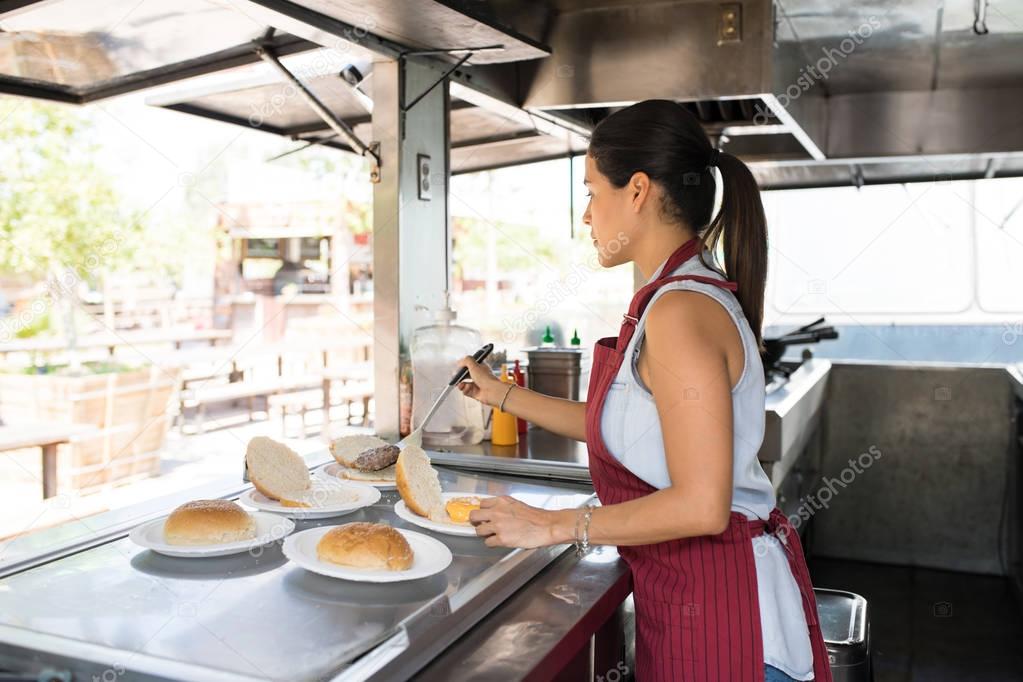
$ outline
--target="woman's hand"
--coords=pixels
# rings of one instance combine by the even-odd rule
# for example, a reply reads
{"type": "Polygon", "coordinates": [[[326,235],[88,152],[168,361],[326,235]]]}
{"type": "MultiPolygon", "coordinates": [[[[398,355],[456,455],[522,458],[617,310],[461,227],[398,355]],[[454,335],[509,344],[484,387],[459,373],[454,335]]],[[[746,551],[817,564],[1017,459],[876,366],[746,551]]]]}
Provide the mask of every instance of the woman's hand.
{"type": "Polygon", "coordinates": [[[457,363],[457,367],[464,367],[468,369],[472,381],[464,381],[456,385],[457,389],[467,396],[490,406],[496,407],[501,401],[508,390],[509,384],[501,382],[488,367],[473,360],[472,356],[466,356],[457,363]]]}
{"type": "Polygon", "coordinates": [[[492,547],[509,547],[534,548],[571,541],[571,530],[565,527],[566,515],[573,510],[550,511],[533,507],[508,496],[481,499],[481,509],[470,512],[470,522],[475,525],[477,535],[486,538],[485,545],[492,547]]]}

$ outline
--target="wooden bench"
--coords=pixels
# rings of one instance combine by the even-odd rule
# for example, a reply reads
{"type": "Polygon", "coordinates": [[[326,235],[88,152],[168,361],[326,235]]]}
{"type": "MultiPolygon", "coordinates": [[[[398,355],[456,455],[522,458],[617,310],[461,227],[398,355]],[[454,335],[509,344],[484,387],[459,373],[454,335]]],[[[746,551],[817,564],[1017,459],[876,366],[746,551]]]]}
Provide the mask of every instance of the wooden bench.
{"type": "Polygon", "coordinates": [[[70,442],[74,437],[86,434],[96,430],[96,428],[88,425],[66,425],[45,423],[11,426],[0,426],[0,452],[37,447],[41,448],[42,472],[42,493],[44,499],[52,497],[56,494],[57,484],[57,449],[58,445],[70,442]]]}
{"type": "Polygon", "coordinates": [[[247,401],[248,420],[252,422],[257,400],[262,402],[263,410],[269,414],[271,396],[312,390],[320,387],[320,381],[316,378],[299,378],[275,377],[270,379],[258,380],[246,380],[223,384],[202,385],[192,388],[183,389],[180,394],[180,405],[181,425],[182,431],[188,421],[187,414],[189,410],[194,411],[197,430],[203,433],[207,405],[228,402],[247,401]]]}

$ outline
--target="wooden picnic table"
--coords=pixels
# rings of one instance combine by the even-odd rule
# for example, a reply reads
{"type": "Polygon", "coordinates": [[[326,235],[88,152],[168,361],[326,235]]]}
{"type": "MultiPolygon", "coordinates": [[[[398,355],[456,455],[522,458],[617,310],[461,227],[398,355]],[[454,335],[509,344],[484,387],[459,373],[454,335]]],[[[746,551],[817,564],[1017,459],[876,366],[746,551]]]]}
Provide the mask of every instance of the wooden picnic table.
{"type": "Polygon", "coordinates": [[[74,437],[95,431],[96,427],[85,425],[67,425],[43,423],[13,426],[0,426],[0,452],[37,447],[41,448],[42,470],[42,491],[44,499],[52,497],[56,494],[57,482],[57,446],[71,441],[74,437]]]}
{"type": "Polygon", "coordinates": [[[246,379],[234,382],[211,384],[205,383],[197,387],[184,389],[179,394],[181,422],[182,429],[186,426],[188,410],[194,410],[196,417],[196,425],[199,432],[203,432],[206,408],[209,404],[226,402],[247,401],[249,422],[253,420],[254,404],[256,400],[262,400],[269,416],[271,397],[314,391],[321,387],[316,374],[307,376],[279,376],[261,379],[246,379]]]}
{"type": "MultiPolygon", "coordinates": [[[[85,335],[78,338],[75,345],[75,350],[85,350],[105,347],[112,357],[118,347],[172,343],[178,349],[186,342],[204,341],[214,346],[219,341],[230,340],[234,334],[231,330],[221,329],[174,329],[162,330],[128,331],[117,333],[105,333],[85,335]]],[[[38,353],[55,353],[69,350],[65,339],[45,339],[29,339],[6,342],[0,345],[0,357],[4,357],[9,353],[15,352],[38,353]]]]}

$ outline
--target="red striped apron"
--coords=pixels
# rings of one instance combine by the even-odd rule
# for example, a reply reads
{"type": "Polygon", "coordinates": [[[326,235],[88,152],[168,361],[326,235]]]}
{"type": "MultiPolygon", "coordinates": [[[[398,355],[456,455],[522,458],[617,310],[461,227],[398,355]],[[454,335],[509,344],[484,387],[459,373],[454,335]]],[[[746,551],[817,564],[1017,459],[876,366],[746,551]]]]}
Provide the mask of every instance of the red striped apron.
{"type": "MultiPolygon", "coordinates": [[[[815,681],[830,682],[832,678],[818,619],[814,595],[799,538],[783,513],[775,508],[767,520],[748,520],[745,515],[733,511],[727,529],[720,535],[686,538],[649,545],[620,547],[619,552],[632,569],[636,612],[636,674],[639,681],[742,682],[763,682],[765,667],[754,554],[751,539],[764,533],[774,533],[781,542],[802,597],[814,659],[815,681]]],[[[659,278],[640,289],[633,298],[618,337],[602,338],[595,347],[589,385],[586,426],[589,466],[594,486],[602,504],[617,504],[650,494],[657,490],[627,470],[607,450],[601,434],[601,416],[608,389],[617,374],[638,321],[654,293],[667,282],[694,280],[735,291],[735,284],[701,276],[671,276],[677,267],[697,253],[698,240],[687,242],[669,258],[659,278]]]]}

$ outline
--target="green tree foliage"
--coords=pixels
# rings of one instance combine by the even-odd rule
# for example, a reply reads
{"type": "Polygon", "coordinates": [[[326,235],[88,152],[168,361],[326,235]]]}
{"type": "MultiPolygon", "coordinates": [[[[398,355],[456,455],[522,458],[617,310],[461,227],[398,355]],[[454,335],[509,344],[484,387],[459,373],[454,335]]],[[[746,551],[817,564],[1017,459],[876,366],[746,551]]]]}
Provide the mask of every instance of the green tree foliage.
{"type": "Polygon", "coordinates": [[[41,280],[71,270],[82,280],[94,285],[102,270],[119,268],[136,257],[145,230],[140,213],[126,209],[111,180],[92,160],[96,145],[91,137],[89,119],[83,112],[70,106],[2,96],[0,100],[0,274],[29,276],[41,280]]]}
{"type": "Polygon", "coordinates": [[[468,278],[483,277],[486,271],[488,231],[496,234],[495,244],[497,272],[506,274],[533,270],[543,267],[543,263],[551,264],[560,262],[556,243],[536,225],[522,225],[486,220],[482,218],[453,217],[452,222],[453,256],[452,261],[453,274],[457,278],[468,278]]]}

